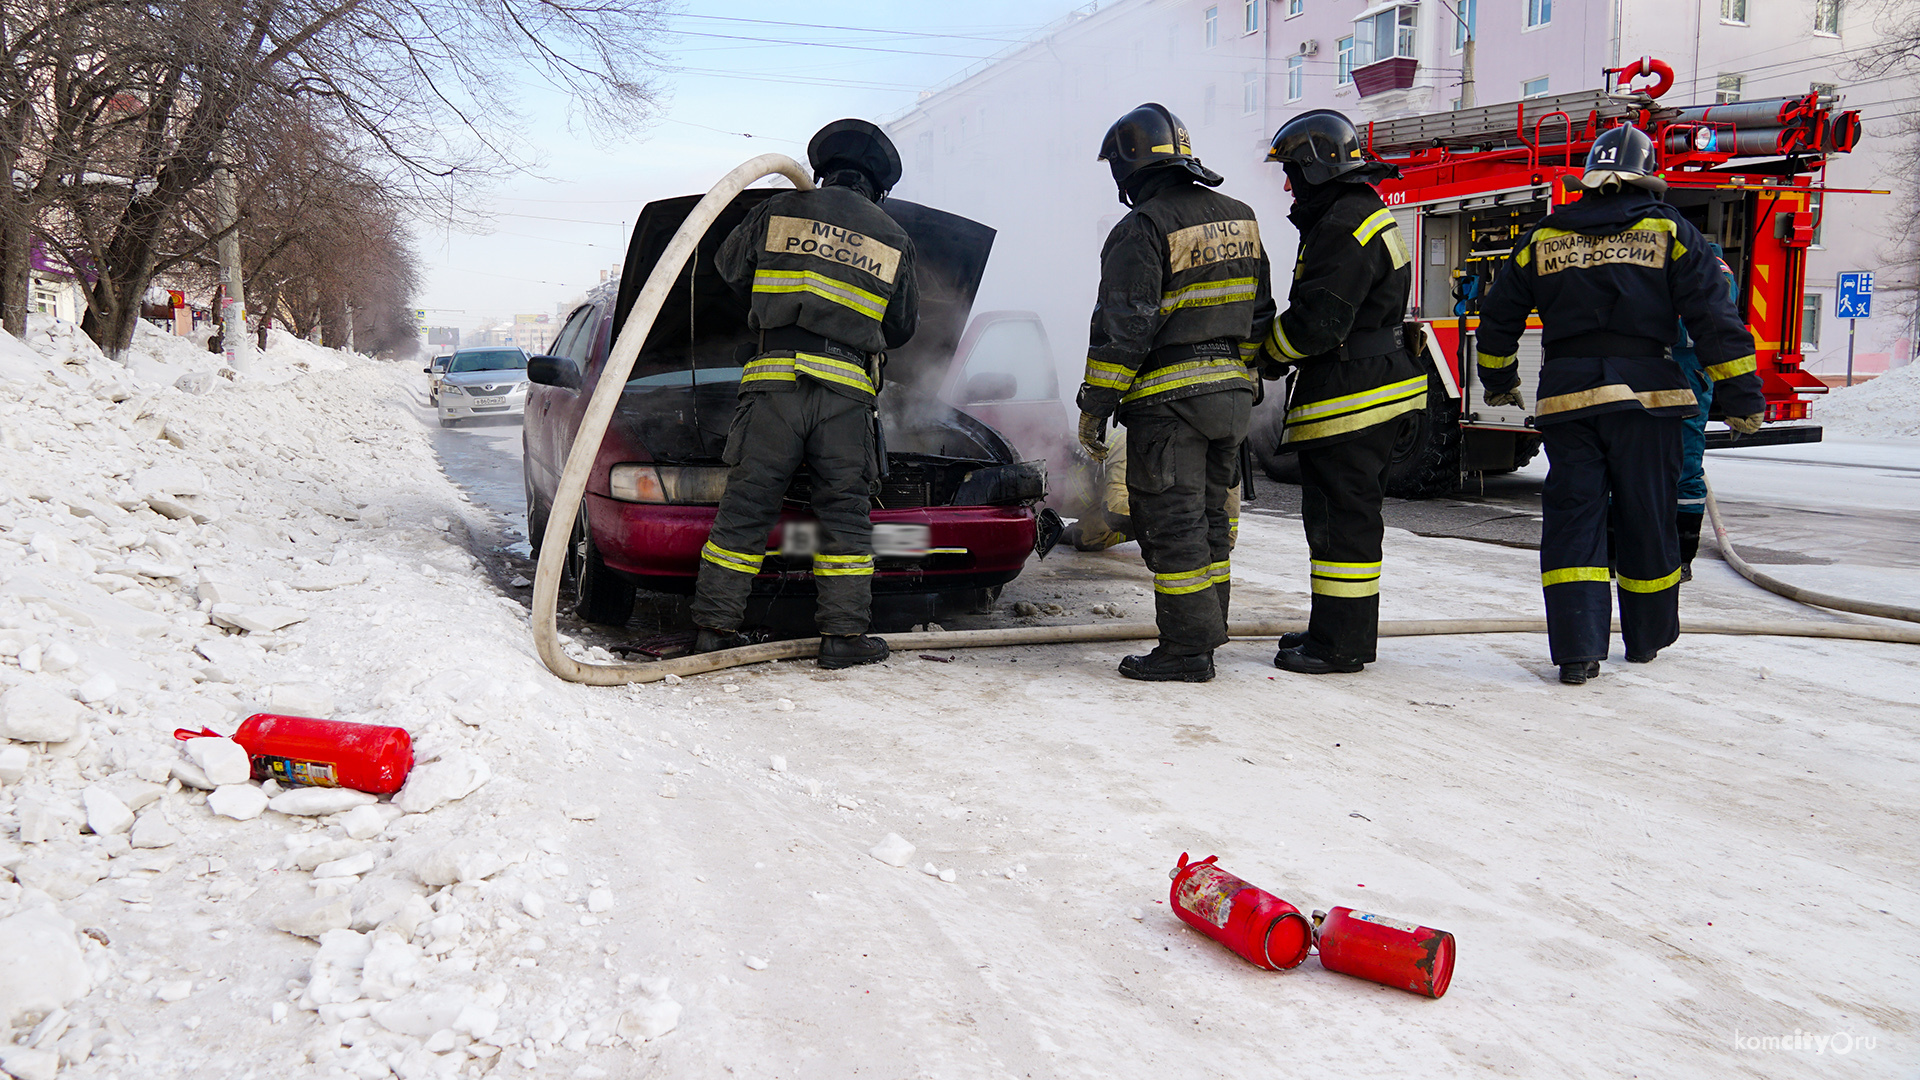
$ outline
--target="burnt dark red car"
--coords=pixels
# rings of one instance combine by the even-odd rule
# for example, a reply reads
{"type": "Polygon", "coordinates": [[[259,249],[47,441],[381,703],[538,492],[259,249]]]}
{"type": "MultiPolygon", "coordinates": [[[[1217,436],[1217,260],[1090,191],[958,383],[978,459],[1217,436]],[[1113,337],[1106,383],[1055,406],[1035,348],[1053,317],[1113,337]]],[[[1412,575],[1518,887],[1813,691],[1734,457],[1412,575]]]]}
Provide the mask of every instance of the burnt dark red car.
{"type": "MultiPolygon", "coordinates": [[[[1057,537],[1058,517],[1036,507],[1046,494],[1046,462],[1024,460],[1000,431],[944,400],[956,392],[1005,406],[1041,392],[1060,411],[1047,350],[1004,324],[1034,317],[996,312],[969,342],[1005,341],[1020,357],[959,349],[993,240],[994,230],[967,219],[898,199],[884,206],[915,241],[921,296],[920,326],[909,346],[890,352],[879,402],[886,468],[873,502],[877,566],[874,582],[876,624],[924,621],[957,605],[976,610],[1019,574],[1041,538],[1057,537]],[[1045,372],[1022,377],[1026,363],[1044,365],[1045,372]],[[983,358],[975,375],[965,375],[975,352],[983,358]]],[[[564,509],[576,518],[568,568],[576,586],[576,612],[587,621],[619,625],[629,619],[637,589],[690,594],[728,471],[721,461],[744,363],[755,351],[745,302],[720,279],[712,259],[722,240],[771,189],[744,191],[719,218],[676,283],[632,370],[596,458],[582,506],[564,509]]],[[[548,355],[534,358],[523,432],[529,533],[537,544],[555,507],[553,497],[591,392],[645,278],[698,197],[649,203],[635,227],[621,278],[596,290],[568,316],[548,355]]],[[[754,590],[757,600],[812,596],[810,478],[803,468],[793,481],[754,590]]]]}

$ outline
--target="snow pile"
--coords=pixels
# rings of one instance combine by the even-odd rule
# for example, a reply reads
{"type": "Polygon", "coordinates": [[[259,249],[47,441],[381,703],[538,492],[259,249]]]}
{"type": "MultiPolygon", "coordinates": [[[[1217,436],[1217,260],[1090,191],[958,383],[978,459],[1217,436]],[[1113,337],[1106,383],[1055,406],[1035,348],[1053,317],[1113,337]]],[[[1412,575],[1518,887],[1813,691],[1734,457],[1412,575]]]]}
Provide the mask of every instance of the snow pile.
{"type": "Polygon", "coordinates": [[[528,988],[542,949],[587,953],[575,926],[528,933],[558,895],[584,927],[614,918],[611,891],[571,886],[560,838],[495,824],[503,799],[525,807],[524,783],[500,772],[500,725],[545,693],[552,708],[564,701],[533,657],[519,606],[490,592],[460,540],[465,498],[439,473],[424,432],[403,410],[405,369],[276,335],[250,375],[236,376],[193,342],[142,329],[124,365],[105,358],[71,325],[36,319],[26,343],[0,333],[0,1067],[16,1076],[238,1074],[260,1065],[303,1076],[466,1076],[509,1060],[529,1070],[544,1056],[639,1044],[673,1029],[679,1012],[659,974],[572,992],[528,988]],[[415,742],[416,769],[395,797],[254,783],[244,750],[224,738],[174,739],[175,728],[231,733],[248,714],[266,709],[406,727],[415,742]]]}
{"type": "Polygon", "coordinates": [[[1920,364],[1910,364],[1855,386],[1835,389],[1812,405],[1810,416],[1832,433],[1867,438],[1920,437],[1920,364]]]}

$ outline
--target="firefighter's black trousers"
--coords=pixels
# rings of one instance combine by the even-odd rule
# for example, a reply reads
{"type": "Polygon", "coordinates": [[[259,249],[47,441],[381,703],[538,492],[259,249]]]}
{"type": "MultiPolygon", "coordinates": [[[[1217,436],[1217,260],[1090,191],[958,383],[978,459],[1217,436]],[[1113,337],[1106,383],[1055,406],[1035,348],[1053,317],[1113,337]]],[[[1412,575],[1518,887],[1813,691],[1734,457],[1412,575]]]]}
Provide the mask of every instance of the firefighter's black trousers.
{"type": "Polygon", "coordinates": [[[768,537],[794,473],[804,462],[812,475],[812,507],[821,531],[819,550],[812,560],[817,596],[816,622],[822,634],[861,635],[869,628],[873,566],[870,486],[875,462],[871,406],[830,391],[811,378],[802,377],[790,391],[751,392],[740,395],[724,458],[732,467],[702,559],[691,614],[696,626],[727,632],[739,629],[754,576],[761,569],[768,537]]]}
{"type": "Polygon", "coordinates": [[[1226,492],[1239,482],[1239,449],[1247,434],[1252,392],[1236,389],[1128,408],[1123,416],[1127,429],[1127,482],[1132,520],[1147,568],[1154,573],[1155,606],[1161,649],[1172,655],[1204,655],[1225,643],[1230,593],[1230,529],[1226,492]]]}
{"type": "Polygon", "coordinates": [[[1325,445],[1306,444],[1297,452],[1302,484],[1302,518],[1310,553],[1311,610],[1306,649],[1309,654],[1329,661],[1369,663],[1375,661],[1384,529],[1381,511],[1392,448],[1407,418],[1400,416],[1372,426],[1351,438],[1325,445]]]}
{"type": "Polygon", "coordinates": [[[1680,560],[1674,508],[1681,461],[1683,420],[1632,409],[1599,414],[1541,427],[1550,467],[1543,494],[1544,517],[1540,560],[1552,658],[1555,665],[1603,660],[1609,653],[1611,611],[1608,524],[1613,523],[1612,559],[1616,570],[1621,624],[1627,655],[1644,658],[1677,639],[1680,560]]]}

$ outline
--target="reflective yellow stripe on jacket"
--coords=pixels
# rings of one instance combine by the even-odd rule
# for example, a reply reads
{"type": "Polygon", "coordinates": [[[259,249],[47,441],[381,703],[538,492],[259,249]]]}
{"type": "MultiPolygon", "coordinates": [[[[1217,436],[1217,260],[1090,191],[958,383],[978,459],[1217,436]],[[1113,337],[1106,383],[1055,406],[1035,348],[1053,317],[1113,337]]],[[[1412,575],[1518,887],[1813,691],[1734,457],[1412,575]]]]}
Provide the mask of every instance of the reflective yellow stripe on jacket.
{"type": "Polygon", "coordinates": [[[865,366],[827,356],[807,353],[798,353],[791,357],[769,356],[756,358],[745,365],[741,381],[745,389],[756,383],[792,383],[802,374],[824,381],[852,388],[869,395],[877,393],[865,366]]]}
{"type": "Polygon", "coordinates": [[[1154,369],[1136,378],[1122,398],[1122,403],[1131,403],[1165,392],[1205,383],[1233,382],[1239,383],[1251,380],[1252,376],[1247,367],[1236,358],[1210,358],[1177,363],[1154,369]]]}
{"type": "Polygon", "coordinates": [[[1216,306],[1255,300],[1257,281],[1254,277],[1200,282],[1163,294],[1160,309],[1162,316],[1183,308],[1216,306]]]}
{"type": "Polygon", "coordinates": [[[887,303],[886,299],[874,293],[813,271],[798,271],[762,268],[755,271],[753,292],[770,294],[806,292],[876,320],[884,319],[887,303]]]}
{"type": "Polygon", "coordinates": [[[1304,442],[1360,430],[1426,407],[1428,378],[1425,374],[1362,392],[1305,404],[1288,410],[1282,443],[1304,442]]]}

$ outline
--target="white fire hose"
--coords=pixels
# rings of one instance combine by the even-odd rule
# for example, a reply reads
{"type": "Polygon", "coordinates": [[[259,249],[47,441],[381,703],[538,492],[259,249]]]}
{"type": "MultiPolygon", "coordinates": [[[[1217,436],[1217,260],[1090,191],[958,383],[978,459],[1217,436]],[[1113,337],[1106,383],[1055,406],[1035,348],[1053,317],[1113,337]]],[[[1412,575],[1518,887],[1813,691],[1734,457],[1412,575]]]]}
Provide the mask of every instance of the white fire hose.
{"type": "MultiPolygon", "coordinates": [[[[534,582],[532,628],[540,658],[558,676],[572,682],[602,686],[663,681],[668,675],[687,676],[769,661],[809,658],[818,654],[818,638],[789,640],[647,663],[583,663],[565,653],[557,628],[557,605],[563,566],[590,470],[632,368],[674,281],[706,231],[739,193],[764,176],[785,175],[802,191],[814,187],[805,169],[786,155],[768,154],[754,158],[730,172],[694,207],[652,270],[613,347],[591,397],[563,471],[543,538],[534,582]]],[[[881,635],[893,650],[947,649],[1147,640],[1159,637],[1154,622],[1130,621],[1104,623],[881,635]]],[[[1920,644],[1920,629],[1864,624],[1762,621],[1685,623],[1682,633],[1830,638],[1920,644]]],[[[1754,571],[1732,548],[1709,491],[1708,510],[1723,553],[1736,570],[1763,587],[1805,604],[1920,622],[1914,609],[1849,600],[1801,590],[1754,571]]],[[[1378,625],[1382,637],[1546,632],[1545,619],[1389,620],[1378,625]]],[[[1230,638],[1269,638],[1307,628],[1303,618],[1236,621],[1228,626],[1230,638]]]]}

